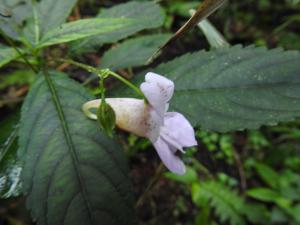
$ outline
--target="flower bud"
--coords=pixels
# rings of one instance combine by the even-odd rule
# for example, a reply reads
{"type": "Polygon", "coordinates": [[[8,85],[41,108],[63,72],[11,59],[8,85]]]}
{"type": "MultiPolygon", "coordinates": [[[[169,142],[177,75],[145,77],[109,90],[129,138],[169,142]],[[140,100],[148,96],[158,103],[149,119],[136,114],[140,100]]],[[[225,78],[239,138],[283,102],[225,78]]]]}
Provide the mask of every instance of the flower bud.
{"type": "Polygon", "coordinates": [[[116,121],[116,116],[114,111],[112,107],[108,104],[107,104],[105,100],[103,101],[102,101],[97,111],[97,119],[99,123],[104,130],[108,135],[108,136],[112,137],[113,131],[115,127],[116,121]]]}

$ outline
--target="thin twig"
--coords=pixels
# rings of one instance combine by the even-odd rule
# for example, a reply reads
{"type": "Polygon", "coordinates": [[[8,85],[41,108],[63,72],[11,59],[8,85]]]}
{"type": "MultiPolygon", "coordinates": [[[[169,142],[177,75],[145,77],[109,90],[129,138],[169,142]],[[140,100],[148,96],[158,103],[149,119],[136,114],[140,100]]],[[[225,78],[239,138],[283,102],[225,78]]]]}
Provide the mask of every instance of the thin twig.
{"type": "Polygon", "coordinates": [[[247,182],[246,178],[245,173],[242,162],[241,161],[240,155],[238,153],[234,148],[233,150],[233,154],[236,165],[238,169],[238,171],[240,178],[241,184],[241,188],[244,192],[247,188],[247,182]]]}
{"type": "Polygon", "coordinates": [[[135,207],[137,208],[142,205],[143,205],[144,201],[148,198],[151,193],[151,191],[154,187],[157,181],[158,181],[162,174],[164,170],[164,166],[163,163],[160,163],[156,170],[155,174],[148,184],[144,192],[140,197],[137,202],[135,207]]]}

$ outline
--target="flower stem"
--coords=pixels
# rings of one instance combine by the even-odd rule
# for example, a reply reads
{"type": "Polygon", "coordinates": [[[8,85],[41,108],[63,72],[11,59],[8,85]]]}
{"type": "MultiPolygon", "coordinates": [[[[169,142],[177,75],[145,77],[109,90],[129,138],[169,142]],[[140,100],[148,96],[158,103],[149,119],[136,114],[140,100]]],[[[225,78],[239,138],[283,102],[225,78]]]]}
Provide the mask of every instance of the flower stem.
{"type": "Polygon", "coordinates": [[[138,94],[146,101],[146,98],[142,91],[129,81],[124,78],[118,74],[108,69],[99,69],[85,64],[74,61],[70,59],[64,59],[60,58],[56,60],[58,61],[65,62],[76,66],[81,68],[89,72],[97,74],[100,78],[100,79],[104,79],[108,77],[108,76],[112,76],[119,80],[132,89],[138,94]]]}
{"type": "Polygon", "coordinates": [[[123,78],[123,77],[112,71],[109,71],[109,75],[110,75],[116,78],[128,86],[132,89],[138,94],[144,98],[145,100],[146,98],[143,92],[133,84],[127,80],[123,78]]]}

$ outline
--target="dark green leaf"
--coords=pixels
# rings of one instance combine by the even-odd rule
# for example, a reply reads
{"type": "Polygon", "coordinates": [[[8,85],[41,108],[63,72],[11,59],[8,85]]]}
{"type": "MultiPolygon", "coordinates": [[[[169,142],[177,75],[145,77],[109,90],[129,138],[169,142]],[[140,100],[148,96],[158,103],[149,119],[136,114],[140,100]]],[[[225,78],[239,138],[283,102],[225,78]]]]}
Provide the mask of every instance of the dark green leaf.
{"type": "Polygon", "coordinates": [[[20,174],[22,169],[21,164],[17,157],[17,134],[18,128],[17,121],[19,118],[19,113],[11,113],[5,120],[0,123],[1,130],[0,137],[0,198],[5,198],[14,197],[18,196],[21,192],[21,187],[20,174]]]}
{"type": "Polygon", "coordinates": [[[128,176],[128,169],[123,151],[117,143],[102,133],[100,128],[96,122],[88,119],[81,111],[82,104],[92,98],[81,86],[68,78],[66,74],[45,72],[33,86],[22,107],[20,134],[20,148],[19,155],[24,161],[22,177],[24,192],[27,196],[27,204],[31,211],[34,219],[41,225],[87,225],[134,224],[133,201],[130,182],[128,176]]]}
{"type": "Polygon", "coordinates": [[[118,5],[109,9],[106,9],[99,13],[98,18],[123,18],[130,19],[134,22],[128,26],[121,27],[120,29],[111,31],[104,36],[98,36],[98,35],[79,41],[72,43],[71,49],[72,53],[79,53],[91,51],[95,51],[95,48],[100,46],[106,43],[112,43],[116,42],[142,30],[147,29],[156,28],[162,25],[164,20],[164,14],[161,8],[156,4],[152,2],[144,2],[130,1],[130,2],[118,5]]]}
{"type": "Polygon", "coordinates": [[[132,67],[145,65],[150,56],[171,36],[168,34],[157,34],[153,35],[142,36],[125,41],[117,47],[114,47],[105,53],[101,61],[102,62],[100,66],[103,68],[107,68],[115,70],[122,68],[128,68],[132,67]]]}
{"type": "Polygon", "coordinates": [[[276,189],[277,188],[279,187],[280,175],[275,172],[272,168],[264,164],[258,163],[256,163],[255,166],[257,171],[259,175],[262,179],[267,184],[271,187],[276,189]]]}
{"type": "Polygon", "coordinates": [[[254,203],[250,204],[246,204],[244,210],[243,208],[244,213],[248,220],[254,224],[267,224],[270,220],[270,214],[268,208],[263,204],[254,203]]]}
{"type": "MultiPolygon", "coordinates": [[[[275,125],[279,122],[284,121],[290,121],[300,116],[300,90],[299,86],[300,78],[300,55],[298,51],[284,51],[281,49],[268,50],[262,47],[257,48],[252,46],[244,48],[239,46],[214,50],[208,52],[202,51],[191,54],[187,54],[168,63],[161,65],[152,71],[166,76],[175,82],[175,91],[174,96],[170,103],[170,110],[181,112],[191,121],[194,126],[200,125],[204,129],[224,132],[238,130],[258,128],[263,125],[275,125]]],[[[137,77],[135,82],[140,83],[144,78],[144,74],[137,77]]],[[[126,96],[130,95],[129,91],[120,93],[119,91],[115,94],[126,96]]]]}
{"type": "Polygon", "coordinates": [[[114,32],[123,28],[132,26],[136,21],[126,18],[96,18],[94,19],[84,19],[64,24],[59,27],[55,29],[51,30],[45,34],[37,47],[39,48],[51,45],[63,43],[72,41],[88,37],[95,35],[98,37],[105,37],[109,36],[111,32],[114,32]]]}

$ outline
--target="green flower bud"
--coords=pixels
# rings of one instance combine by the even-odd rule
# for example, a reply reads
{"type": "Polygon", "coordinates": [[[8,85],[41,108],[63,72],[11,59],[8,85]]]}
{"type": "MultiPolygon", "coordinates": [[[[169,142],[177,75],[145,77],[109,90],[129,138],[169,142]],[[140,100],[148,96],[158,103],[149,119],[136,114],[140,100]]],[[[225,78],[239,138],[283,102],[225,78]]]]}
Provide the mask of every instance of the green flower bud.
{"type": "Polygon", "coordinates": [[[116,116],[114,111],[112,107],[104,100],[103,99],[97,111],[97,119],[100,125],[108,135],[108,136],[112,137],[113,135],[113,131],[115,127],[116,123],[116,116]]]}

